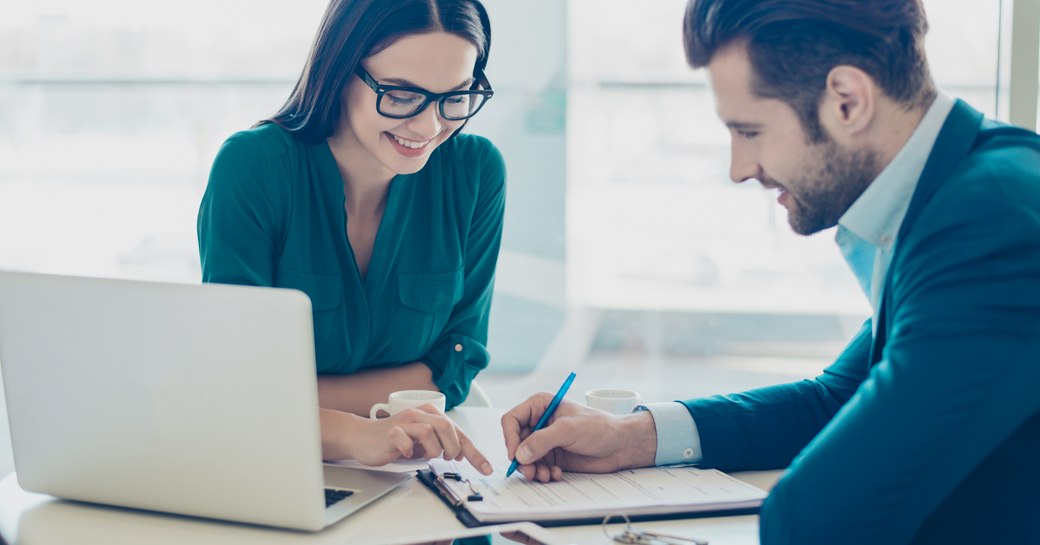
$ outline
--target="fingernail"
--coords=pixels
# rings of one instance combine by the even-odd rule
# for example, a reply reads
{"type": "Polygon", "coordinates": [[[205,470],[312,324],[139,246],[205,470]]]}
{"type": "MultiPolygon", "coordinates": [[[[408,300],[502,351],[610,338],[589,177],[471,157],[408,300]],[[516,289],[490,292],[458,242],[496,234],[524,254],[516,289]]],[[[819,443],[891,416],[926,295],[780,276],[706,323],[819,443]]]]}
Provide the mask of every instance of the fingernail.
{"type": "Polygon", "coordinates": [[[516,459],[521,463],[528,463],[532,455],[531,451],[529,447],[525,445],[519,447],[516,453],[516,459]]]}
{"type": "Polygon", "coordinates": [[[488,474],[492,473],[493,469],[490,463],[485,462],[481,467],[481,471],[486,474],[488,474]]]}

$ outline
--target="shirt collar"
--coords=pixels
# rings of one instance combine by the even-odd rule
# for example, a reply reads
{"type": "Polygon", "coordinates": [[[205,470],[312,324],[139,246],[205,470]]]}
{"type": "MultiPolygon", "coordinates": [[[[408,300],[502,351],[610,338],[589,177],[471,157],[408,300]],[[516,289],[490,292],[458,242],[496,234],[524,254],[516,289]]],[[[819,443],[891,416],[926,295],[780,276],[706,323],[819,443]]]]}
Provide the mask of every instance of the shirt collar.
{"type": "Polygon", "coordinates": [[[839,225],[877,248],[890,248],[893,243],[908,209],[910,201],[940,131],[955,102],[946,95],[939,93],[904,146],[839,220],[839,225]]]}

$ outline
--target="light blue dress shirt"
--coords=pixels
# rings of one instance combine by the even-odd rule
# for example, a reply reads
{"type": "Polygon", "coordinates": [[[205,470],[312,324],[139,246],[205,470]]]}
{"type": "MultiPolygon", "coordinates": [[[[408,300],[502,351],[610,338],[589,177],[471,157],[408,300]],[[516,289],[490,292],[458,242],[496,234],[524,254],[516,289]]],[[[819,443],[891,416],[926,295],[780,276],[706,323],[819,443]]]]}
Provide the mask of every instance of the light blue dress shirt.
{"type": "MultiPolygon", "coordinates": [[[[836,236],[836,242],[844,258],[860,284],[873,309],[872,325],[877,323],[878,302],[899,230],[909,207],[910,201],[940,131],[955,103],[951,98],[940,93],[936,98],[905,145],[839,220],[836,236]]],[[[689,464],[699,463],[702,458],[702,449],[696,423],[685,406],[678,401],[640,405],[636,410],[647,410],[653,415],[657,436],[656,465],[689,464]]]]}

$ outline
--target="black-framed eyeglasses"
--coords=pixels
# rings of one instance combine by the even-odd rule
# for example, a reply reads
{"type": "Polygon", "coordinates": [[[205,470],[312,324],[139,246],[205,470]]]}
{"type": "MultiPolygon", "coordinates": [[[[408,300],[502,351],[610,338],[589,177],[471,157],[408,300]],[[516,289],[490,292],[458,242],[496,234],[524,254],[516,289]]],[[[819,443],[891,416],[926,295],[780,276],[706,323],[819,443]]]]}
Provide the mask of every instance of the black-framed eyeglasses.
{"type": "Polygon", "coordinates": [[[424,111],[431,102],[436,102],[440,116],[446,120],[465,120],[475,115],[494,94],[484,74],[480,72],[474,82],[474,89],[437,94],[417,87],[380,85],[360,64],[355,71],[356,75],[377,94],[377,113],[389,118],[403,119],[415,116],[424,111]]]}

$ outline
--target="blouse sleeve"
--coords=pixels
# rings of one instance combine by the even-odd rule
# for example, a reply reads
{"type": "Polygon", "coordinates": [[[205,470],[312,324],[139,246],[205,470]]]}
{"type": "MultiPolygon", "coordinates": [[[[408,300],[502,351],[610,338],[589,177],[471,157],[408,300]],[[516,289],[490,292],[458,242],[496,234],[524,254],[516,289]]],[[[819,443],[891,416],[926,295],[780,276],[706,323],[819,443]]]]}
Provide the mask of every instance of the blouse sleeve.
{"type": "Polygon", "coordinates": [[[481,147],[481,157],[476,163],[478,178],[476,201],[465,247],[463,296],[455,306],[440,336],[426,355],[421,360],[432,370],[435,383],[445,396],[448,410],[464,401],[469,392],[470,384],[477,374],[488,365],[491,356],[487,350],[488,320],[492,296],[494,276],[502,236],[505,196],[505,164],[500,152],[486,140],[480,140],[487,145],[481,147]]]}
{"type": "Polygon", "coordinates": [[[272,285],[276,242],[278,238],[275,226],[279,225],[268,178],[266,161],[252,134],[241,132],[228,139],[221,148],[213,164],[197,218],[197,230],[203,282],[268,286],[272,285]]]}

